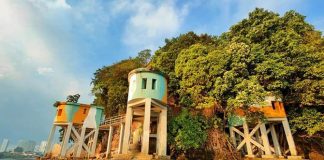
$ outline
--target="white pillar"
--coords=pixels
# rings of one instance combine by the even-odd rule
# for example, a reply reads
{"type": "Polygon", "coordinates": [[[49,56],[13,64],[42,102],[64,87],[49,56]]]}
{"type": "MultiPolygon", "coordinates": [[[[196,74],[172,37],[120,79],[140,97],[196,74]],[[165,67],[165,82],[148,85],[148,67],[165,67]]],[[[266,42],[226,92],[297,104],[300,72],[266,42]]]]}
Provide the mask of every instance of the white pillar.
{"type": "Polygon", "coordinates": [[[112,140],[113,136],[113,127],[114,126],[110,125],[108,139],[107,143],[106,158],[108,158],[109,152],[110,154],[112,140]]]}
{"type": "Polygon", "coordinates": [[[47,143],[45,150],[45,154],[49,152],[51,149],[51,147],[53,139],[55,132],[56,126],[54,123],[53,125],[48,138],[47,143]]]}
{"type": "Polygon", "coordinates": [[[264,149],[265,153],[265,155],[262,155],[262,158],[273,158],[273,155],[271,155],[270,144],[269,146],[269,141],[266,128],[265,123],[262,123],[260,126],[261,136],[264,149]]]}
{"type": "Polygon", "coordinates": [[[150,124],[151,108],[151,100],[150,98],[146,98],[145,101],[145,108],[143,128],[143,134],[141,150],[142,153],[147,154],[149,153],[149,145],[150,129],[150,124]]]}
{"type": "Polygon", "coordinates": [[[85,135],[86,127],[82,127],[80,137],[77,143],[78,143],[78,147],[76,155],[76,157],[80,157],[82,149],[83,143],[84,143],[84,139],[85,135]]]}
{"type": "MultiPolygon", "coordinates": [[[[260,134],[260,130],[258,129],[255,133],[257,142],[261,144],[263,144],[260,134]]],[[[259,154],[262,155],[263,155],[263,150],[260,148],[256,146],[258,149],[259,154]]]]}
{"type": "Polygon", "coordinates": [[[233,129],[233,126],[230,126],[229,129],[230,133],[230,137],[233,144],[235,148],[237,147],[236,138],[235,137],[235,133],[233,129]]]}
{"type": "Polygon", "coordinates": [[[250,139],[249,133],[249,129],[247,124],[245,120],[244,120],[243,124],[244,134],[244,139],[246,143],[246,147],[248,155],[245,156],[249,157],[254,157],[252,150],[250,139]]]}
{"type": "Polygon", "coordinates": [[[158,155],[166,155],[167,145],[167,109],[162,109],[160,114],[159,115],[159,128],[158,133],[159,131],[158,144],[157,142],[158,148],[158,155]]]}
{"type": "Polygon", "coordinates": [[[156,143],[156,151],[157,155],[159,152],[159,148],[160,134],[161,130],[160,132],[161,128],[160,117],[161,114],[158,114],[157,121],[157,132],[156,136],[157,134],[156,143]]]}
{"type": "Polygon", "coordinates": [[[282,156],[282,155],[279,143],[275,129],[274,124],[271,124],[270,127],[271,136],[273,141],[274,147],[275,152],[277,156],[282,156]]]}
{"type": "Polygon", "coordinates": [[[70,137],[72,125],[72,123],[68,123],[67,127],[65,131],[65,133],[63,139],[62,146],[61,150],[60,157],[65,157],[66,152],[68,143],[70,137]]]}
{"type": "Polygon", "coordinates": [[[127,106],[127,108],[125,120],[125,127],[123,141],[122,150],[122,154],[127,154],[129,149],[129,142],[131,127],[133,115],[133,109],[131,107],[127,106]]]}
{"type": "Polygon", "coordinates": [[[123,141],[124,131],[125,126],[124,123],[121,123],[120,126],[120,132],[119,139],[118,150],[118,154],[121,154],[122,152],[122,145],[123,141]]]}
{"type": "Polygon", "coordinates": [[[285,118],[282,122],[284,129],[284,130],[286,137],[289,147],[289,149],[292,157],[293,156],[297,156],[297,153],[295,145],[291,132],[287,118],[285,118]]]}
{"type": "Polygon", "coordinates": [[[94,128],[95,132],[94,134],[92,146],[91,151],[91,156],[95,156],[95,152],[96,148],[97,140],[99,132],[99,128],[94,128]]]}

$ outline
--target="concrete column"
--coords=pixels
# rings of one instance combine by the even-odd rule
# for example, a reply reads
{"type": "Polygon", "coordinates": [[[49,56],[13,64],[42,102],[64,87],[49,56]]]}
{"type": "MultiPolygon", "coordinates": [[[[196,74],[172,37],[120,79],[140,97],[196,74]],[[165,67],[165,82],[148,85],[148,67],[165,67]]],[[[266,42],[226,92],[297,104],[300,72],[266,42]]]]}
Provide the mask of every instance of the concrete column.
{"type": "Polygon", "coordinates": [[[83,143],[84,143],[84,139],[85,135],[86,127],[82,127],[80,137],[77,143],[78,143],[78,147],[76,155],[76,157],[80,157],[82,149],[83,143]]]}
{"type": "Polygon", "coordinates": [[[52,143],[56,128],[56,126],[54,123],[53,125],[48,138],[47,143],[45,150],[45,154],[49,152],[50,150],[51,152],[51,147],[52,143]]]}
{"type": "Polygon", "coordinates": [[[287,118],[285,118],[282,122],[284,129],[284,130],[286,137],[289,147],[289,149],[292,157],[293,156],[297,156],[297,153],[295,145],[291,132],[287,118]]]}
{"type": "Polygon", "coordinates": [[[162,109],[162,110],[159,116],[159,135],[158,140],[159,140],[157,144],[158,146],[158,155],[166,155],[167,145],[167,109],[162,109]]]}
{"type": "Polygon", "coordinates": [[[235,148],[237,147],[236,139],[235,134],[235,133],[232,126],[230,128],[229,126],[230,136],[231,140],[235,148]]]}
{"type": "Polygon", "coordinates": [[[261,137],[263,144],[265,155],[262,155],[262,158],[272,158],[275,156],[271,155],[270,144],[269,146],[269,141],[266,128],[265,123],[263,123],[260,125],[261,137]]]}
{"type": "Polygon", "coordinates": [[[157,155],[159,152],[159,148],[160,134],[161,130],[160,132],[161,128],[160,119],[160,113],[157,118],[157,132],[156,136],[157,134],[156,143],[156,151],[157,155]]]}
{"type": "Polygon", "coordinates": [[[95,153],[97,141],[99,132],[99,128],[94,128],[95,131],[92,144],[91,152],[91,156],[95,156],[95,153]]]}
{"type": "MultiPolygon", "coordinates": [[[[261,144],[263,144],[260,134],[260,130],[259,130],[255,132],[257,142],[261,144]]],[[[262,155],[263,155],[263,150],[260,148],[256,146],[258,149],[259,154],[262,155]]]]}
{"type": "Polygon", "coordinates": [[[150,98],[146,98],[145,101],[145,108],[144,115],[143,132],[143,136],[142,141],[141,152],[145,154],[148,154],[149,150],[149,143],[150,129],[150,125],[151,109],[151,100],[150,98]]]}
{"type": "Polygon", "coordinates": [[[282,156],[282,155],[279,143],[275,129],[274,124],[271,124],[270,127],[271,136],[273,141],[274,147],[275,152],[277,156],[282,156]]]}
{"type": "Polygon", "coordinates": [[[69,123],[65,131],[65,133],[63,139],[62,146],[61,150],[60,157],[65,157],[66,152],[68,143],[70,136],[72,127],[72,123],[69,123]]]}
{"type": "Polygon", "coordinates": [[[112,140],[113,136],[113,127],[114,126],[110,125],[108,138],[107,141],[107,147],[106,154],[106,158],[108,158],[109,152],[110,154],[112,140]]]}
{"type": "Polygon", "coordinates": [[[251,139],[249,135],[249,129],[247,124],[245,120],[243,123],[244,135],[244,139],[246,143],[246,147],[248,155],[245,156],[248,157],[254,157],[252,150],[252,148],[250,140],[251,139]]]}
{"type": "Polygon", "coordinates": [[[125,124],[123,123],[121,123],[120,126],[120,132],[119,139],[118,150],[118,154],[121,154],[122,152],[122,145],[123,141],[124,133],[125,124]]]}
{"type": "Polygon", "coordinates": [[[129,141],[131,129],[132,120],[133,116],[133,109],[131,107],[127,106],[127,108],[125,120],[125,127],[123,141],[122,150],[122,154],[127,154],[129,149],[129,141]]]}

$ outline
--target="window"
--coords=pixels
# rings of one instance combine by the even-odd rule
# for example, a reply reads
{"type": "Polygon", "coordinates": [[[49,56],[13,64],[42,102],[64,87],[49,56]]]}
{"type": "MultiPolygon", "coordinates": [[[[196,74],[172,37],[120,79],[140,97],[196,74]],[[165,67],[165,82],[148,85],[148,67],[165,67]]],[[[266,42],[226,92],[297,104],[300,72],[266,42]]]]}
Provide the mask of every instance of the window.
{"type": "Polygon", "coordinates": [[[83,114],[86,114],[87,109],[85,108],[83,112],[83,114]]]}
{"type": "Polygon", "coordinates": [[[142,81],[142,89],[146,89],[147,79],[148,78],[143,78],[142,81]]]}
{"type": "Polygon", "coordinates": [[[62,113],[62,109],[59,109],[57,115],[60,116],[61,116],[62,113]]]}
{"type": "Polygon", "coordinates": [[[152,79],[152,89],[153,91],[156,87],[156,79],[152,79]]]}
{"type": "Polygon", "coordinates": [[[275,106],[275,101],[271,101],[273,111],[274,110],[276,109],[275,106]]]}

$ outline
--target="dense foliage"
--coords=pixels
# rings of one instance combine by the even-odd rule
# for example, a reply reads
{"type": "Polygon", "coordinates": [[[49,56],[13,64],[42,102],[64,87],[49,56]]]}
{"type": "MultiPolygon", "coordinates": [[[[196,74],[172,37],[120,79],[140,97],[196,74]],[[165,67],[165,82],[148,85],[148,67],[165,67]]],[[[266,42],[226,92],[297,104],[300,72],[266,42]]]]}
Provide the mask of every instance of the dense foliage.
{"type": "Polygon", "coordinates": [[[207,134],[206,130],[209,126],[206,120],[201,116],[195,116],[191,115],[187,109],[185,109],[181,111],[181,112],[178,116],[170,120],[168,124],[168,142],[172,148],[173,146],[175,150],[179,150],[184,151],[191,149],[197,149],[201,147],[205,142],[207,138],[207,134]]]}
{"type": "Polygon", "coordinates": [[[176,104],[178,104],[178,99],[179,97],[178,93],[179,85],[179,80],[175,73],[175,62],[180,52],[184,49],[188,49],[191,45],[199,43],[207,45],[212,45],[216,44],[215,37],[206,34],[198,35],[197,35],[193,32],[188,32],[188,33],[180,35],[179,37],[170,39],[166,39],[165,42],[166,44],[158,50],[157,50],[153,56],[151,61],[150,66],[168,75],[169,79],[168,86],[169,98],[170,98],[174,99],[176,104]]]}
{"type": "Polygon", "coordinates": [[[324,118],[323,114],[322,114],[315,109],[313,108],[310,109],[308,108],[301,110],[301,114],[300,112],[296,112],[290,113],[294,116],[290,122],[292,125],[292,131],[294,132],[301,131],[310,136],[311,136],[322,131],[323,131],[324,122],[324,118]]]}
{"type": "MultiPolygon", "coordinates": [[[[183,108],[188,108],[191,112],[207,108],[215,108],[216,112],[215,116],[221,116],[226,123],[226,115],[231,114],[234,108],[240,107],[247,111],[249,106],[261,102],[265,96],[275,96],[282,99],[289,114],[290,123],[296,137],[303,138],[320,138],[319,145],[324,146],[323,139],[323,127],[324,85],[324,39],[319,31],[315,30],[313,26],[305,21],[305,17],[294,11],[288,11],[282,16],[273,12],[257,8],[245,19],[230,27],[229,31],[218,37],[205,34],[200,35],[190,32],[165,41],[165,45],[156,51],[148,65],[150,67],[161,71],[168,75],[169,81],[168,85],[169,99],[173,101],[172,105],[183,108]]],[[[106,112],[110,115],[123,111],[126,105],[127,91],[127,75],[130,70],[145,65],[148,61],[138,61],[142,58],[131,58],[98,70],[95,74],[93,92],[96,96],[95,103],[106,106],[106,112]]],[[[186,110],[171,120],[168,131],[170,143],[176,150],[185,151],[202,146],[205,142],[208,131],[198,117],[193,116],[186,110]],[[197,133],[192,131],[198,129],[197,133]]],[[[259,117],[258,114],[246,114],[252,117],[259,117]]],[[[142,57],[150,57],[142,53],[142,57]]],[[[221,127],[226,126],[222,123],[221,127]]]]}
{"type": "Polygon", "coordinates": [[[102,68],[97,70],[94,74],[94,78],[92,79],[92,83],[94,87],[92,88],[92,92],[95,96],[94,103],[105,107],[106,116],[112,116],[120,113],[124,113],[126,111],[128,88],[128,73],[132,70],[137,68],[146,66],[149,60],[151,55],[149,50],[144,50],[139,52],[137,57],[124,60],[110,66],[106,66],[102,68]]]}

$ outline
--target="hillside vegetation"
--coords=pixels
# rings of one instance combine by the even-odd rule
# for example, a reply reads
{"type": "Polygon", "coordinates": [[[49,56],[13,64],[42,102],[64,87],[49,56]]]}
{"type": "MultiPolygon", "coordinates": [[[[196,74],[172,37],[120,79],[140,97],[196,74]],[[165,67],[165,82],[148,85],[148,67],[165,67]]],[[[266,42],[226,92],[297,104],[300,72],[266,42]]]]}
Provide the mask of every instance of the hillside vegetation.
{"type": "Polygon", "coordinates": [[[262,119],[262,114],[248,111],[249,106],[261,102],[265,96],[273,96],[280,97],[284,103],[289,116],[289,120],[296,142],[301,148],[307,158],[310,151],[315,149],[323,153],[324,147],[324,118],[323,114],[324,98],[324,39],[321,33],[315,29],[313,25],[306,22],[304,16],[294,11],[289,11],[282,15],[262,9],[257,8],[246,18],[229,28],[229,31],[218,36],[205,34],[198,35],[193,32],[182,34],[177,37],[165,40],[165,45],[161,47],[151,56],[149,50],[142,50],[137,57],[124,60],[97,70],[92,81],[94,85],[92,92],[96,97],[94,103],[105,107],[106,115],[110,116],[126,112],[128,86],[127,75],[133,69],[146,66],[152,69],[160,71],[168,75],[169,81],[168,85],[169,105],[172,110],[182,108],[180,114],[170,114],[168,129],[168,141],[173,156],[183,155],[187,157],[192,157],[196,155],[212,155],[218,159],[227,159],[218,155],[238,157],[226,138],[225,128],[228,115],[232,114],[234,109],[239,107],[244,109],[250,120],[262,119]],[[213,115],[206,116],[203,111],[207,108],[213,110],[213,115]],[[201,154],[192,154],[197,152],[201,154]]]}

